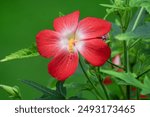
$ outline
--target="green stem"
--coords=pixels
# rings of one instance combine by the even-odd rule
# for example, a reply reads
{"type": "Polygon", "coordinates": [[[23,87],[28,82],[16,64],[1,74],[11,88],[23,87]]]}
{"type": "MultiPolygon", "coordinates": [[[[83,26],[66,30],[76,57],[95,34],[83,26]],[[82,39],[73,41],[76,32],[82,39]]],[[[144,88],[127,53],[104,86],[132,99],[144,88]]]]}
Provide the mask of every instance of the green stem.
{"type": "Polygon", "coordinates": [[[93,83],[90,79],[85,70],[83,66],[81,61],[81,57],[79,57],[79,63],[84,74],[87,79],[90,83],[91,85],[94,89],[97,95],[98,93],[98,96],[96,96],[100,99],[103,99],[103,97],[102,97],[97,89],[93,83]]]}
{"type": "MultiPolygon", "coordinates": [[[[144,9],[142,6],[137,17],[131,31],[134,31],[137,26],[141,16],[144,9]]],[[[137,79],[146,73],[150,71],[150,69],[144,72],[138,76],[137,75],[137,79]]],[[[130,47],[129,49],[133,47],[136,43],[140,41],[140,39],[139,39],[133,43],[130,47]]],[[[137,97],[137,101],[139,98],[139,89],[137,89],[137,95],[136,93],[137,97]]]]}
{"type": "MultiPolygon", "coordinates": [[[[129,72],[129,66],[128,53],[127,45],[127,41],[125,41],[123,42],[124,50],[124,63],[125,71],[128,72],[129,72]]],[[[130,86],[127,86],[126,92],[127,94],[127,99],[130,99],[130,86]]]]}
{"type": "Polygon", "coordinates": [[[138,79],[142,76],[150,71],[150,69],[149,69],[145,71],[136,77],[136,79],[138,79]]]}
{"type": "Polygon", "coordinates": [[[110,61],[106,61],[109,63],[114,66],[119,68],[124,69],[124,68],[115,64],[110,61]]]}
{"type": "Polygon", "coordinates": [[[134,31],[137,26],[141,16],[144,9],[142,6],[137,17],[131,31],[134,31]]]}
{"type": "Polygon", "coordinates": [[[129,46],[126,48],[129,50],[133,47],[139,42],[140,42],[141,38],[140,38],[136,40],[129,46]]]}
{"type": "Polygon", "coordinates": [[[109,100],[109,95],[108,94],[105,86],[103,85],[102,80],[100,75],[98,74],[97,73],[98,72],[100,71],[97,71],[96,72],[96,75],[99,81],[100,85],[102,88],[105,94],[107,100],[108,98],[109,100]]]}

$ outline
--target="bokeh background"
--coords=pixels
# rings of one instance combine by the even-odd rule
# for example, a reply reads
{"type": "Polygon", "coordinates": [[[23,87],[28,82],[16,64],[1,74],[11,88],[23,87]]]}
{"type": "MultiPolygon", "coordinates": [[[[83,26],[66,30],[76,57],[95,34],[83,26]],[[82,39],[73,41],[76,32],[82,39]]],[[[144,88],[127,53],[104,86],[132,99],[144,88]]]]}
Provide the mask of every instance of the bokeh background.
{"type": "MultiPolygon", "coordinates": [[[[80,10],[80,19],[89,16],[104,18],[105,14],[105,9],[98,4],[103,3],[109,3],[109,0],[0,0],[0,59],[4,58],[7,55],[20,49],[29,47],[31,45],[35,42],[35,37],[38,32],[44,29],[53,29],[53,20],[59,16],[59,12],[66,14],[70,13],[76,10],[80,10]]],[[[9,62],[0,63],[0,84],[3,84],[11,86],[17,85],[20,88],[23,99],[34,99],[42,94],[26,85],[20,82],[21,79],[25,79],[32,80],[41,84],[45,86],[52,85],[55,80],[48,74],[47,69],[47,65],[49,60],[39,56],[20,60],[8,61],[9,62]]],[[[66,81],[68,82],[84,82],[85,78],[79,68],[73,76],[66,81]]],[[[10,99],[5,91],[0,88],[0,99],[10,99]]],[[[73,90],[70,90],[70,96],[73,90]]],[[[89,96],[91,95],[86,95],[89,96]]]]}

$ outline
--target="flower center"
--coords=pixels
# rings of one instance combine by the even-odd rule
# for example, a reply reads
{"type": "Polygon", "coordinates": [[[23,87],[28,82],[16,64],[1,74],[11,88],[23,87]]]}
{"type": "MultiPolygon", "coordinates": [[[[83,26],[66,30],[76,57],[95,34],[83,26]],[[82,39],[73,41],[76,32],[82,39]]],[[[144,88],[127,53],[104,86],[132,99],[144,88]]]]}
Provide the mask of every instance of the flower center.
{"type": "Polygon", "coordinates": [[[74,48],[76,40],[75,39],[73,35],[69,40],[68,45],[68,49],[70,53],[73,53],[74,52],[74,48]]]}

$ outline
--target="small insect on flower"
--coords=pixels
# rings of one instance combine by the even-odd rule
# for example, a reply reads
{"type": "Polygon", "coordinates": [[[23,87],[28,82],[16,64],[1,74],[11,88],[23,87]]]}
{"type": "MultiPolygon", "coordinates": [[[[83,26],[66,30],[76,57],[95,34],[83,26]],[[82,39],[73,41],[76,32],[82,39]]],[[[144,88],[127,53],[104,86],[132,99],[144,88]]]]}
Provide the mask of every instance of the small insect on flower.
{"type": "Polygon", "coordinates": [[[101,37],[101,38],[109,32],[111,28],[111,23],[105,20],[97,18],[92,17],[88,17],[83,19],[80,21],[78,21],[80,12],[76,11],[72,13],[61,17],[56,18],[54,21],[54,31],[50,30],[44,30],[38,33],[36,37],[36,41],[38,50],[41,56],[48,58],[52,57],[51,61],[48,65],[48,70],[49,74],[50,74],[58,80],[64,80],[66,79],[74,73],[77,68],[78,64],[78,51],[91,65],[96,66],[101,66],[107,61],[110,56],[111,51],[108,45],[101,39],[98,38],[101,37]]]}

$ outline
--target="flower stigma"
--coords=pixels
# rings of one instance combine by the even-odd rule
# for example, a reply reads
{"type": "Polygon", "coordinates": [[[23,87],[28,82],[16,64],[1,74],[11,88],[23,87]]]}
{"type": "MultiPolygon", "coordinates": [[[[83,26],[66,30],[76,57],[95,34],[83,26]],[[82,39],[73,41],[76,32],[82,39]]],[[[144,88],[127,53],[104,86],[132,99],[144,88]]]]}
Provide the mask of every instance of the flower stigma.
{"type": "Polygon", "coordinates": [[[73,53],[74,51],[74,47],[77,40],[76,41],[75,36],[71,36],[71,38],[69,40],[68,45],[68,49],[70,53],[73,53]]]}

